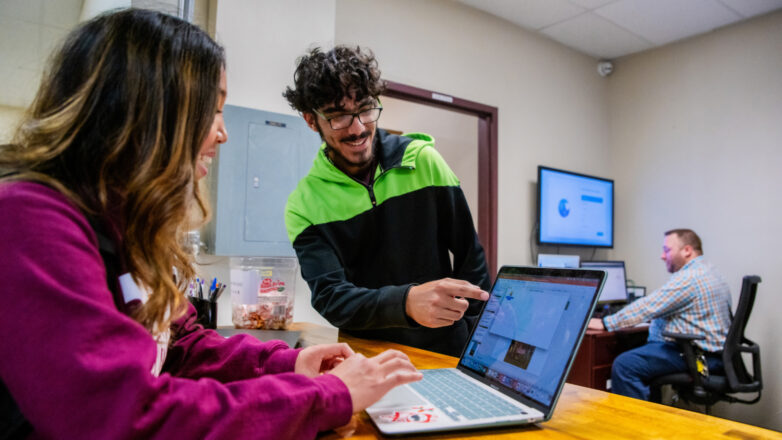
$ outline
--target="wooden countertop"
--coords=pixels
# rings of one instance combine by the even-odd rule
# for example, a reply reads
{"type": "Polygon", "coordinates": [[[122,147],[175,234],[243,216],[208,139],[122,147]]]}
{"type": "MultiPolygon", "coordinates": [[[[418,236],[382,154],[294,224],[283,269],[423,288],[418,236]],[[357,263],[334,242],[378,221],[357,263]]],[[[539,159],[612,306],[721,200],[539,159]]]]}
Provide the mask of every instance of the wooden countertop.
{"type": "MultiPolygon", "coordinates": [[[[603,440],[650,439],[782,439],[782,433],[698,413],[621,396],[566,383],[551,421],[524,428],[496,429],[439,434],[404,438],[447,439],[599,439],[603,440]]],[[[391,348],[405,352],[418,369],[455,367],[459,359],[423,350],[388,342],[364,340],[341,334],[336,329],[308,323],[294,323],[291,329],[303,332],[301,342],[305,346],[320,343],[346,342],[356,351],[369,357],[391,348]]],[[[371,439],[382,438],[365,413],[354,415],[352,422],[353,433],[350,439],[371,439]]],[[[338,433],[323,433],[319,438],[328,439],[342,439],[338,433]]]]}

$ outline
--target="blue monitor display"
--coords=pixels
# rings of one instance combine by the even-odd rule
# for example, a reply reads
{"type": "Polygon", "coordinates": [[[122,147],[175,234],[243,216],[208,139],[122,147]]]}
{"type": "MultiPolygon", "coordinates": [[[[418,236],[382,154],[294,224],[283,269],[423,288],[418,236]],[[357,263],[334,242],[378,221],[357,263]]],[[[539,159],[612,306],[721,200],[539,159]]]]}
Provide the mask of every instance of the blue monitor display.
{"type": "Polygon", "coordinates": [[[601,178],[546,167],[538,166],[538,218],[539,226],[537,238],[539,244],[569,245],[612,248],[614,244],[613,233],[613,204],[614,184],[613,180],[601,178]]]}

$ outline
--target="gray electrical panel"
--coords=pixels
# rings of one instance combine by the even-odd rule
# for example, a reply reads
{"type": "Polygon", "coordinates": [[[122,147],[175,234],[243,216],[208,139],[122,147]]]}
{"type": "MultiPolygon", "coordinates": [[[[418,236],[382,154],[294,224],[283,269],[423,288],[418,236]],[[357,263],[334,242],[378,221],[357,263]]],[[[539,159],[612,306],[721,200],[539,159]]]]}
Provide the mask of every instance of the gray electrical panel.
{"type": "Polygon", "coordinates": [[[308,127],[301,117],[227,105],[224,108],[224,119],[228,134],[228,142],[220,147],[218,158],[210,170],[211,174],[209,183],[213,216],[204,234],[208,252],[215,255],[228,256],[296,256],[288,238],[284,221],[284,209],[288,196],[295,188],[299,180],[308,173],[321,143],[320,136],[308,127]]]}

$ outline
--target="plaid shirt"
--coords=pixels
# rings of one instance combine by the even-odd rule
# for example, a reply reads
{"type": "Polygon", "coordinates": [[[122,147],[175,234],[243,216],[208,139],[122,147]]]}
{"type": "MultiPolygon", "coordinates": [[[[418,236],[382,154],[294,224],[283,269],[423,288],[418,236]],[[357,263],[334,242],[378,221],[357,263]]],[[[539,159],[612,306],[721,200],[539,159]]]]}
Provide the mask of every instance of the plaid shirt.
{"type": "Polygon", "coordinates": [[[634,325],[651,320],[648,341],[666,341],[662,335],[663,331],[704,335],[707,339],[694,342],[702,349],[708,352],[716,352],[722,350],[731,320],[730,312],[731,296],[728,285],[714,268],[704,260],[700,255],[686,264],[674,274],[666,284],[651,294],[632,303],[617,313],[603,319],[604,324],[609,331],[634,325]]]}

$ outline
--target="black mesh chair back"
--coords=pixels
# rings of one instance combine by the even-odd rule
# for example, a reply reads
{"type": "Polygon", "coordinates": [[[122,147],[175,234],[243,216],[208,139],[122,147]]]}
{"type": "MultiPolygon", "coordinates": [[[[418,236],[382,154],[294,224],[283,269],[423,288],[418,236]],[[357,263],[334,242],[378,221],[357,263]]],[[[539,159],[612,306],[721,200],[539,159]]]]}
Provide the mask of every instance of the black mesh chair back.
{"type": "Polygon", "coordinates": [[[677,397],[698,404],[704,404],[708,413],[709,407],[718,401],[736,402],[750,404],[759,401],[763,387],[760,360],[760,348],[756,343],[745,337],[744,332],[752,310],[761,278],[755,274],[743,277],[739,301],[724,343],[722,353],[724,372],[703,375],[697,372],[697,358],[699,350],[693,341],[704,338],[703,336],[691,335],[682,335],[664,332],[664,336],[673,338],[680,345],[689,371],[670,374],[654,378],[651,383],[651,401],[661,402],[661,386],[672,385],[677,397]],[[736,393],[758,393],[754,399],[747,400],[731,396],[736,393]],[[751,355],[752,366],[751,370],[747,368],[743,358],[745,353],[751,355]]]}
{"type": "Polygon", "coordinates": [[[761,281],[760,276],[744,276],[740,297],[732,323],[726,338],[723,354],[725,373],[728,383],[728,392],[733,393],[759,391],[762,387],[762,382],[759,358],[759,348],[757,344],[745,337],[744,332],[756,298],[757,286],[761,281]],[[751,353],[753,358],[753,374],[749,373],[745,365],[742,353],[751,353]]]}

